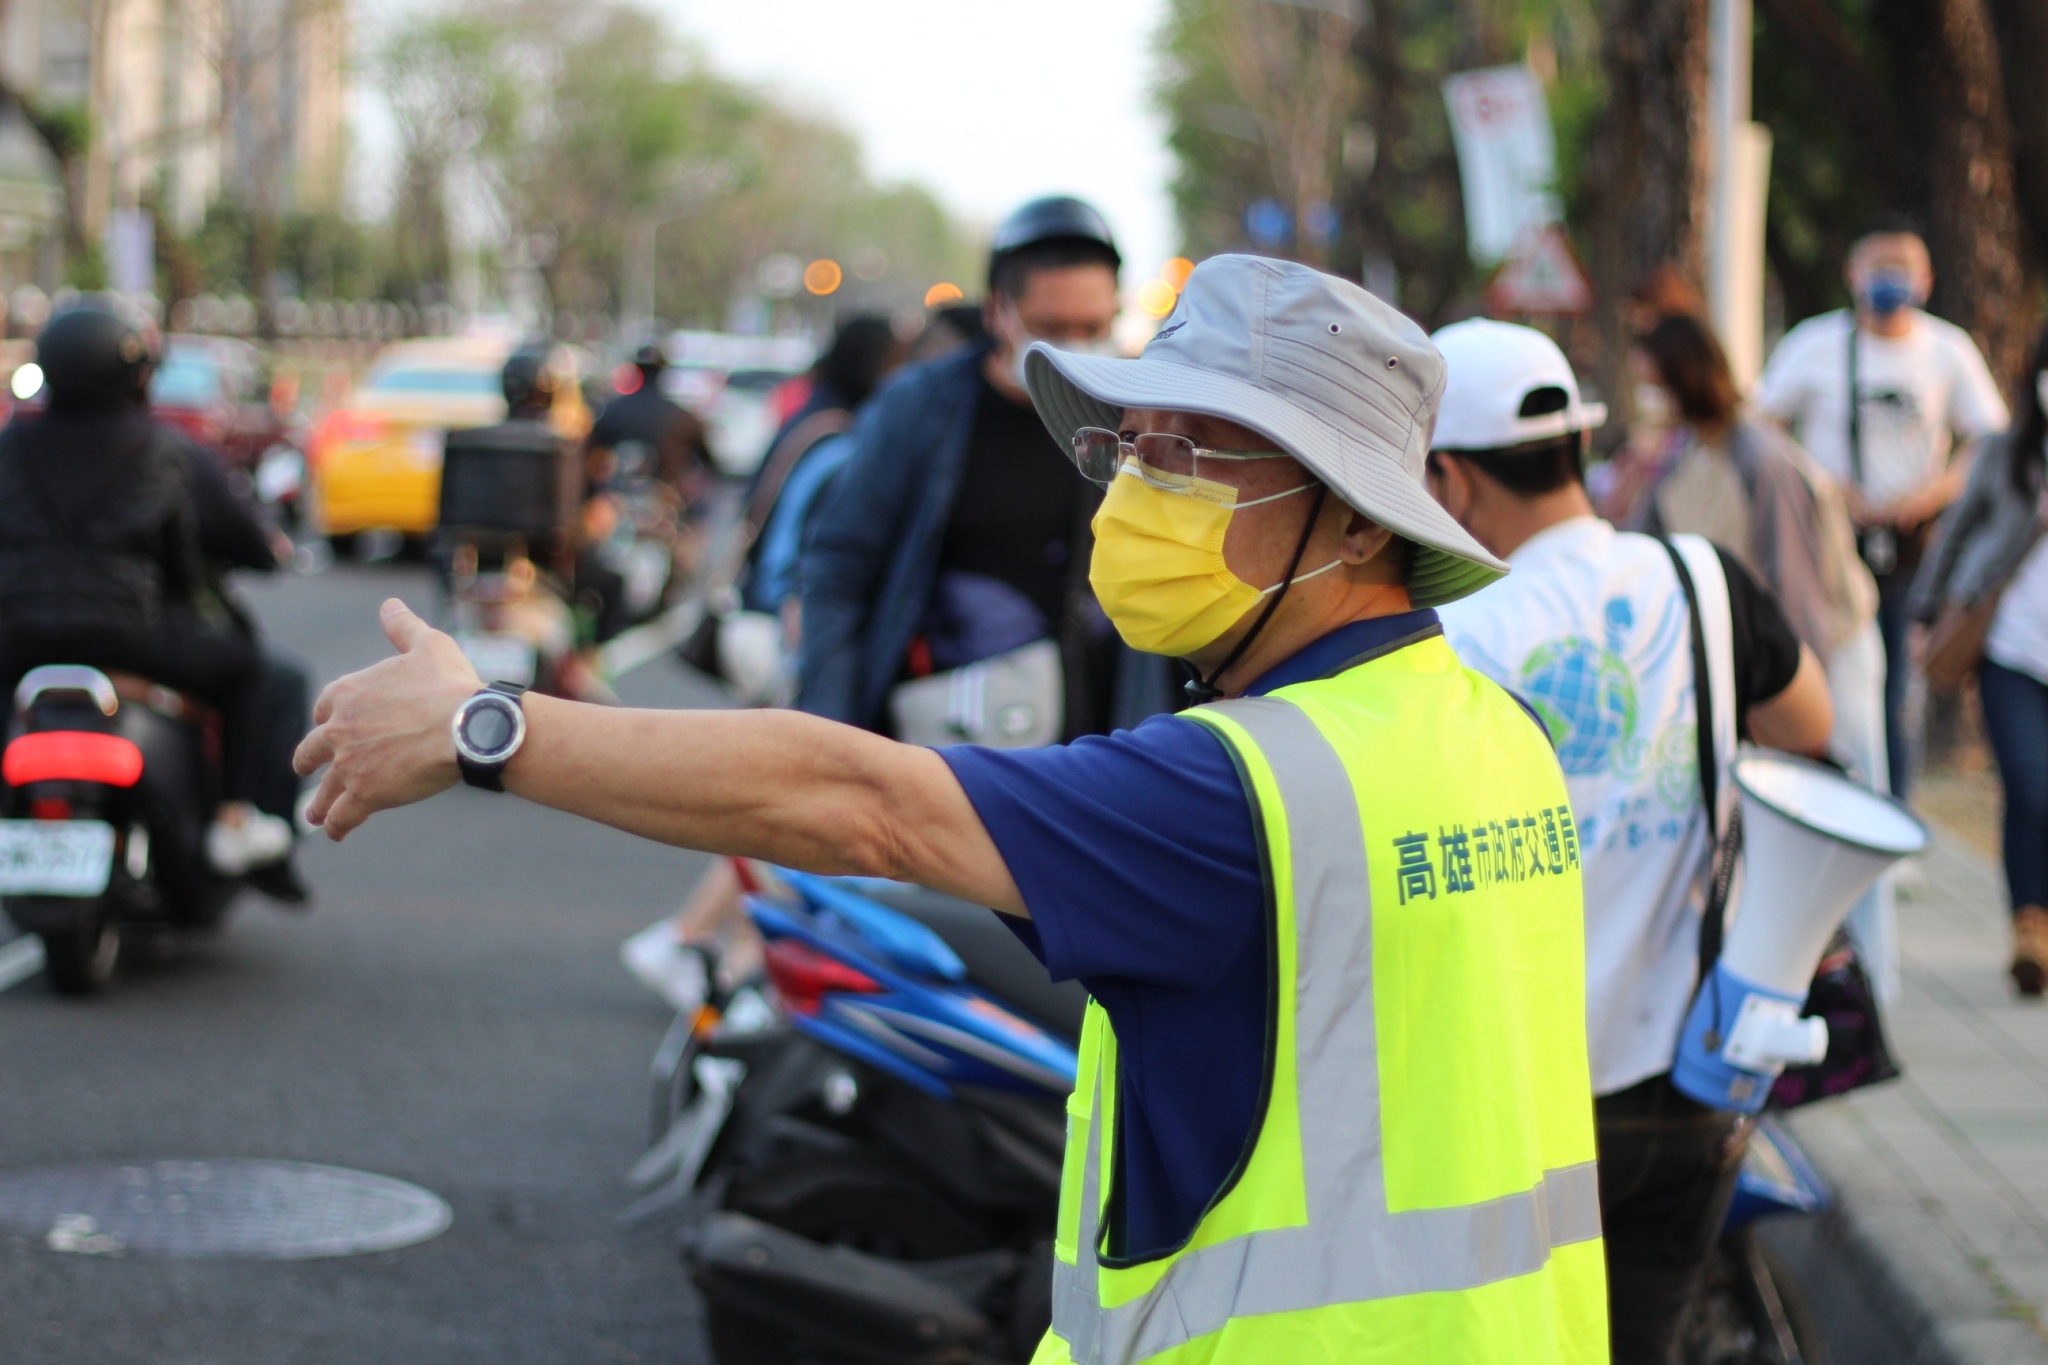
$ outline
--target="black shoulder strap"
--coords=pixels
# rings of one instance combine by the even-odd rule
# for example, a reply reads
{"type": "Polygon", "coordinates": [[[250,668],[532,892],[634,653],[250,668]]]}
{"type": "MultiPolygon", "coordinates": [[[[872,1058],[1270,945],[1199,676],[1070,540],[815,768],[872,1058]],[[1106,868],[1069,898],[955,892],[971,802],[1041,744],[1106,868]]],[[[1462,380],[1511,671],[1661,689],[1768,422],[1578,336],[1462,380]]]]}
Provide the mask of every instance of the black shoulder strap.
{"type": "Polygon", "coordinates": [[[1856,316],[1852,308],[1848,315],[1847,366],[1848,453],[1851,482],[1860,491],[1864,484],[1861,440],[1860,399],[1858,368],[1858,328],[1856,316]]]}
{"type": "Polygon", "coordinates": [[[1718,797],[1718,759],[1714,737],[1712,684],[1697,591],[1690,573],[1677,547],[1668,538],[1660,540],[1669,555],[1688,608],[1696,707],[1696,763],[1709,828],[1711,853],[1709,893],[1702,917],[1698,943],[1699,979],[1704,983],[1720,955],[1725,929],[1725,913],[1733,870],[1741,841],[1739,810],[1731,812],[1726,830],[1720,829],[1718,797]]]}

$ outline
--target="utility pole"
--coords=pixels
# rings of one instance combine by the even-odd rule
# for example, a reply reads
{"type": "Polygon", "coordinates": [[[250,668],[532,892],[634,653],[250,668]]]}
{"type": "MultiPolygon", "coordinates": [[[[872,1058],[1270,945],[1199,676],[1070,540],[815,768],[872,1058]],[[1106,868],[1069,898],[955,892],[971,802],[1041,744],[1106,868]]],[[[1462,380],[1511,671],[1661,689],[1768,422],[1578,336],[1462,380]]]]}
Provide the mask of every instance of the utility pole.
{"type": "Polygon", "coordinates": [[[1738,385],[1746,390],[1762,370],[1763,350],[1764,233],[1771,148],[1770,130],[1751,121],[1752,0],[1709,0],[1709,111],[1712,157],[1706,266],[1710,319],[1723,344],[1738,385]]]}
{"type": "Polygon", "coordinates": [[[622,340],[630,344],[652,332],[656,319],[657,235],[660,228],[701,214],[713,207],[736,178],[730,166],[722,162],[698,162],[683,168],[667,196],[656,205],[628,215],[624,233],[619,326],[622,340]]]}

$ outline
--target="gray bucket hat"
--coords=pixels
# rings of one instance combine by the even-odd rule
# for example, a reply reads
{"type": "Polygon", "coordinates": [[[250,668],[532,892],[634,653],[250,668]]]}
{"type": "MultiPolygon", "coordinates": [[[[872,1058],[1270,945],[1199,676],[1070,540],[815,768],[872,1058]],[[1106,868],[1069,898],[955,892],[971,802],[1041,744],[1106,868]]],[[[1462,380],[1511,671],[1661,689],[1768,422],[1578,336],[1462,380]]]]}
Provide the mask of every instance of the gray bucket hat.
{"type": "Polygon", "coordinates": [[[1252,428],[1306,466],[1349,506],[1417,545],[1408,590],[1416,607],[1440,605],[1473,593],[1509,571],[1447,514],[1428,492],[1423,471],[1445,378],[1444,360],[1418,325],[1359,286],[1300,264],[1243,255],[1222,255],[1205,260],[1190,276],[1176,307],[1137,360],[1066,353],[1041,342],[1026,355],[1025,378],[1038,413],[1064,451],[1081,426],[1117,429],[1125,407],[1197,412],[1252,428]]]}

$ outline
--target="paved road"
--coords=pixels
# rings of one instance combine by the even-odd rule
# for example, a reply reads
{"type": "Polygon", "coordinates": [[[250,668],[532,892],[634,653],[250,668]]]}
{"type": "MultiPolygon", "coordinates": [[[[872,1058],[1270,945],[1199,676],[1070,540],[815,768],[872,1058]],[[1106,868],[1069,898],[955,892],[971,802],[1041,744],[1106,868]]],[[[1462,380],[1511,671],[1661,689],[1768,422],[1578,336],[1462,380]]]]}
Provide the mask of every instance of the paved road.
{"type": "MultiPolygon", "coordinates": [[[[625,1230],[611,1220],[625,1199],[619,1178],[645,1134],[644,1066],[668,1021],[664,1010],[617,965],[617,942],[680,897],[702,860],[484,793],[457,790],[403,816],[383,815],[343,846],[309,845],[303,863],[318,903],[302,917],[250,897],[221,940],[136,966],[106,998],[61,1001],[36,977],[0,994],[0,1171],[59,1163],[231,1157],[280,1158],[358,1168],[417,1182],[453,1205],[454,1226],[437,1240],[392,1253],[288,1263],[68,1255],[47,1249],[41,1238],[0,1231],[0,1361],[8,1365],[307,1365],[661,1363],[702,1361],[696,1309],[665,1228],[625,1230]]],[[[350,566],[252,591],[273,640],[304,657],[322,681],[387,652],[373,615],[387,592],[427,600],[427,578],[415,568],[350,566]]],[[[707,699],[660,660],[626,679],[628,700],[653,706],[707,699]]]]}

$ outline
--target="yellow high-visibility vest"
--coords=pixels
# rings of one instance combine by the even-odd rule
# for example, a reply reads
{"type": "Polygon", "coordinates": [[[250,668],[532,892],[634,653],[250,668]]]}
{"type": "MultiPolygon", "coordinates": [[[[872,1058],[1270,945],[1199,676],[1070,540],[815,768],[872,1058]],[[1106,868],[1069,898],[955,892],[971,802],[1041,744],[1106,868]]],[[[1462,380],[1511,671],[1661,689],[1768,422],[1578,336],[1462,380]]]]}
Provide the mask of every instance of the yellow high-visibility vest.
{"type": "Polygon", "coordinates": [[[1262,836],[1274,959],[1264,1087],[1248,1148],[1183,1245],[1155,1255],[1120,1260],[1106,1222],[1116,1147],[1117,1041],[1105,1011],[1090,1002],[1073,1096],[1055,1247],[1053,1322],[1033,1365],[1197,1364],[1604,1365],[1609,1353],[1585,1019],[1583,917],[1578,841],[1563,778],[1541,730],[1506,692],[1461,664],[1439,634],[1350,667],[1334,676],[1184,713],[1218,733],[1234,755],[1262,836]]]}

